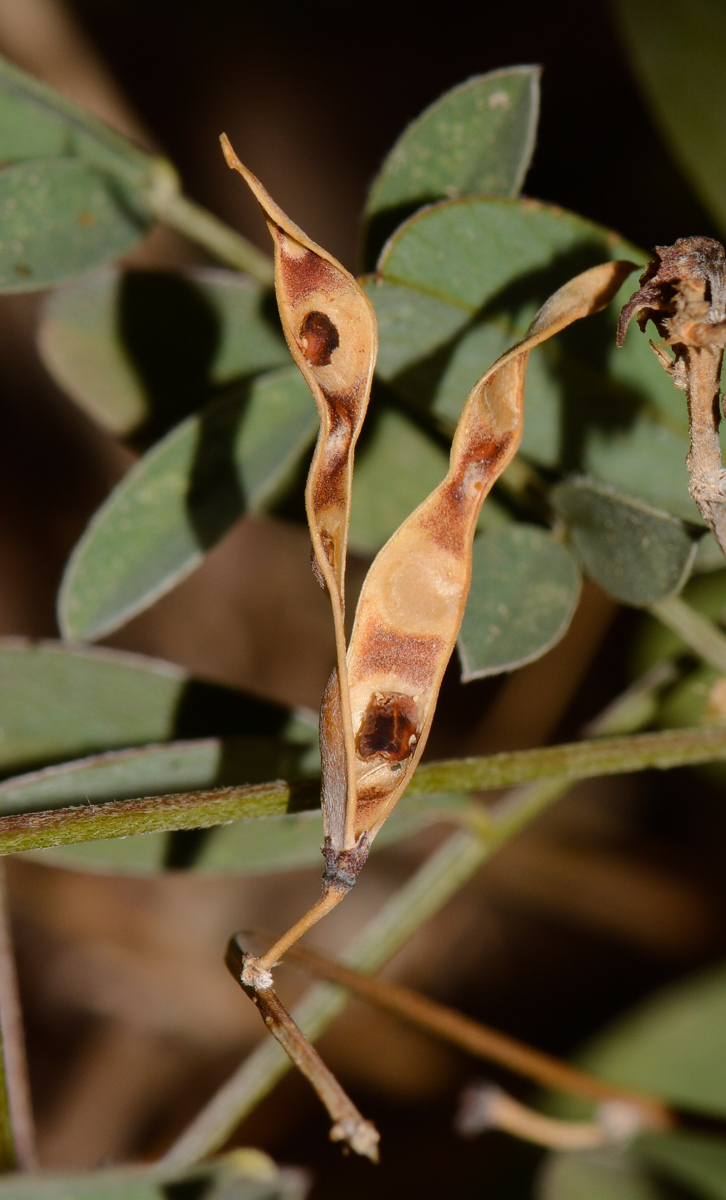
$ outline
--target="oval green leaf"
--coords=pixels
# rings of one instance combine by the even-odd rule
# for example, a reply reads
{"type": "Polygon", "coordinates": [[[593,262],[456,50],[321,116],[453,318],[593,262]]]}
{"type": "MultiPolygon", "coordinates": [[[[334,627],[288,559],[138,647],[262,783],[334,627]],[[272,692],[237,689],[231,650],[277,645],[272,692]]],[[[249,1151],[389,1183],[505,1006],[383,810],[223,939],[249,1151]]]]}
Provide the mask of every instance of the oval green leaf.
{"type": "Polygon", "coordinates": [[[268,374],[216,400],[177,426],[133,467],[94,516],[69,560],[59,594],[59,623],[64,636],[71,640],[89,640],[108,633],[154,602],[199,565],[205,554],[243,514],[271,505],[317,431],[317,419],[307,386],[296,368],[285,368],[268,374]]]}
{"type": "MultiPolygon", "coordinates": [[[[394,390],[453,430],[467,393],[488,365],[520,338],[543,300],[574,274],[613,257],[642,261],[646,256],[610,231],[563,210],[531,201],[477,198],[440,203],[412,217],[391,240],[380,263],[378,276],[365,284],[376,310],[380,329],[379,374],[394,390]]],[[[614,339],[618,309],[633,289],[629,281],[607,311],[577,324],[532,354],[528,372],[522,453],[533,462],[548,468],[589,474],[627,494],[634,495],[674,515],[703,524],[689,493],[685,459],[688,448],[686,407],[642,337],[632,335],[619,351],[614,339]]]]}
{"type": "Polygon", "coordinates": [[[618,1148],[589,1152],[549,1154],[538,1174],[535,1195],[536,1200],[668,1200],[665,1194],[631,1155],[618,1148]]]}
{"type": "Polygon", "coordinates": [[[570,552],[545,529],[519,523],[484,534],[474,541],[471,589],[460,632],[458,646],[464,682],[514,669],[540,657],[558,641],[567,630],[579,597],[580,582],[578,569],[570,552]]]}
{"type": "Polygon", "coordinates": [[[0,57],[0,162],[5,163],[45,157],[77,157],[120,175],[126,182],[142,184],[152,160],[149,155],[128,139],[85,110],[4,58],[0,57]]]}
{"type": "Polygon", "coordinates": [[[88,414],[115,435],[128,436],[148,444],[206,401],[214,389],[290,362],[269,291],[237,272],[193,267],[180,273],[109,269],[54,292],[45,307],[38,334],[40,356],[53,378],[88,414]]]}
{"type": "Polygon", "coordinates": [[[150,217],[138,197],[116,180],[89,165],[74,159],[40,159],[0,170],[0,292],[30,291],[61,283],[129,252],[144,235],[150,225],[150,217]]]}
{"type": "Polygon", "coordinates": [[[726,1141],[713,1136],[678,1133],[670,1133],[659,1136],[645,1135],[638,1139],[634,1147],[638,1157],[644,1160],[664,1178],[710,1200],[726,1200],[726,1141]]]}
{"type": "Polygon", "coordinates": [[[647,1000],[592,1043],[578,1058],[584,1066],[612,1081],[657,1095],[665,1102],[722,1118],[726,1117],[726,968],[723,964],[668,987],[647,1000]]]}
{"type": "Polygon", "coordinates": [[[631,497],[624,496],[590,479],[571,479],[552,488],[550,499],[555,510],[567,524],[576,550],[588,575],[614,598],[624,603],[640,607],[651,605],[678,591],[689,573],[696,550],[696,542],[682,521],[631,497]]]}
{"type": "Polygon", "coordinates": [[[723,86],[723,65],[726,54],[726,10],[720,0],[689,0],[687,7],[675,0],[616,0],[614,7],[627,50],[656,122],[680,165],[694,185],[702,200],[722,228],[726,229],[726,98],[723,86]]]}
{"type": "MultiPolygon", "coordinates": [[[[303,728],[289,709],[222,687],[192,679],[184,670],[170,663],[107,649],[65,647],[61,643],[5,639],[0,642],[0,774],[7,774],[112,748],[209,735],[242,734],[288,737],[303,728]]],[[[169,776],[160,775],[161,791],[174,790],[179,771],[184,779],[183,765],[173,769],[168,763],[169,776]]],[[[108,786],[118,787],[118,779],[108,786]]]]}
{"type": "Polygon", "coordinates": [[[514,196],[520,191],[534,148],[539,111],[539,67],[519,66],[495,71],[475,77],[447,92],[429,107],[405,130],[390,152],[372,186],[366,206],[367,238],[366,260],[372,264],[389,234],[418,207],[440,199],[475,194],[514,196]]]}

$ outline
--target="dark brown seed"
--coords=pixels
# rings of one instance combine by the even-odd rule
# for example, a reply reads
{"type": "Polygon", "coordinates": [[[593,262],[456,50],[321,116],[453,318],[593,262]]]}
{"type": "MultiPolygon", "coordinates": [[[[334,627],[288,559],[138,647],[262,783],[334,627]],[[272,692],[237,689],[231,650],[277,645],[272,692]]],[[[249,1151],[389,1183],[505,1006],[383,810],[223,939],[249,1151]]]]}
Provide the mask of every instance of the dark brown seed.
{"type": "Polygon", "coordinates": [[[375,693],[367,708],[358,740],[358,755],[364,759],[380,757],[399,762],[409,757],[415,747],[417,739],[418,708],[410,696],[400,693],[375,693]]]}
{"type": "Polygon", "coordinates": [[[325,366],[330,363],[332,353],[339,347],[339,339],[338,330],[332,322],[324,313],[317,311],[312,311],[305,317],[300,328],[299,338],[302,350],[308,363],[313,366],[325,366]]]}

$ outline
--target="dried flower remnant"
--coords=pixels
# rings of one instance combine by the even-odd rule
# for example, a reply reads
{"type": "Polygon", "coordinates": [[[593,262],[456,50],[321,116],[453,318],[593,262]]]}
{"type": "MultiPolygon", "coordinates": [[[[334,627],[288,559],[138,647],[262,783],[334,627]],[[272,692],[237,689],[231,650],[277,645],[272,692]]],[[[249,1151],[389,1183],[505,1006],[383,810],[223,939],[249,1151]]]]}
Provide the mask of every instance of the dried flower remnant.
{"type": "Polygon", "coordinates": [[[651,347],[677,387],[687,393],[691,445],[686,461],[690,478],[690,493],[726,556],[726,473],[723,468],[719,437],[721,414],[720,376],[726,337],[726,257],[723,246],[711,238],[694,237],[678,240],[672,246],[655,248],[655,257],[640,279],[640,287],[621,311],[617,342],[622,345],[629,322],[636,315],[642,332],[651,319],[664,342],[651,347]],[[668,354],[665,345],[673,351],[673,358],[668,354]]]}

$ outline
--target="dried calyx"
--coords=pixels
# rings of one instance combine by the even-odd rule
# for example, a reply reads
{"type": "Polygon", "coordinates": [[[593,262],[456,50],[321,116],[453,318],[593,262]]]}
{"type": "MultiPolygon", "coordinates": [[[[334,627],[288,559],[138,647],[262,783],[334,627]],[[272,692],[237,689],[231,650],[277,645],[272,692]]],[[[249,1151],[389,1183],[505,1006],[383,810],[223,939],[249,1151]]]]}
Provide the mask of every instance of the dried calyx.
{"type": "Polygon", "coordinates": [[[718,432],[721,419],[720,377],[726,336],[726,255],[721,244],[707,237],[680,238],[672,247],[655,247],[656,258],[649,264],[640,281],[641,286],[622,310],[616,342],[622,345],[629,322],[635,315],[643,332],[649,320],[653,322],[662,340],[661,345],[650,345],[676,386],[687,393],[691,445],[687,460],[691,495],[726,555],[726,474],[723,470],[718,432]]]}

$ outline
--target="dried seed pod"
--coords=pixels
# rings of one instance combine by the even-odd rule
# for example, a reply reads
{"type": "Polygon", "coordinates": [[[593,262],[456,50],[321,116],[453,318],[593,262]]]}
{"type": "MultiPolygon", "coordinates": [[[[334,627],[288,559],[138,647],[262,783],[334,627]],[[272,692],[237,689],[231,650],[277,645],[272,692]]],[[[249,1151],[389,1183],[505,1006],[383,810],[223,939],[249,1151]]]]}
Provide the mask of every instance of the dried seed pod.
{"type": "Polygon", "coordinates": [[[650,345],[676,387],[686,392],[691,444],[686,461],[690,479],[690,494],[715,536],[722,551],[726,556],[726,472],[723,467],[719,433],[721,419],[720,382],[726,336],[726,254],[721,244],[704,236],[678,239],[672,246],[655,247],[655,257],[641,277],[640,286],[622,310],[618,329],[617,344],[622,345],[630,321],[635,315],[642,332],[650,319],[666,345],[650,345]],[[673,351],[672,359],[665,346],[673,351]]]}
{"type": "Polygon", "coordinates": [[[262,207],[275,245],[275,286],[282,324],[291,353],[312,391],[320,415],[320,431],[306,486],[306,506],[313,547],[313,561],[317,577],[330,594],[336,637],[337,667],[332,674],[323,703],[336,712],[335,743],[324,746],[324,792],[331,774],[335,776],[336,795],[342,785],[353,803],[353,741],[345,673],[344,584],[354,451],[367,408],[377,352],[377,325],[374,311],[356,280],[329,254],[313,242],[279,208],[253,174],[238,159],[225,135],[220,139],[228,165],[242,175],[262,207]]]}
{"type": "MultiPolygon", "coordinates": [[[[359,601],[348,653],[348,676],[353,726],[356,737],[355,771],[356,789],[355,809],[346,811],[344,841],[331,849],[348,850],[363,838],[371,842],[411,778],[426,743],[443,674],[456,642],[470,586],[472,541],[483,498],[515,454],[522,434],[524,382],[529,351],[573,322],[606,306],[633,267],[630,263],[606,263],[575,278],[553,295],[539,312],[524,340],[502,357],[471,390],[456,431],[447,477],[401,526],[381,551],[368,572],[359,601]]],[[[325,814],[331,839],[343,823],[339,812],[325,814]]],[[[341,790],[336,799],[339,808],[347,801],[341,790]]]]}

